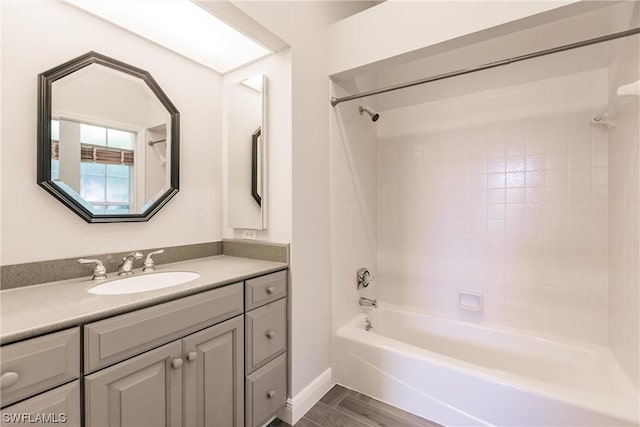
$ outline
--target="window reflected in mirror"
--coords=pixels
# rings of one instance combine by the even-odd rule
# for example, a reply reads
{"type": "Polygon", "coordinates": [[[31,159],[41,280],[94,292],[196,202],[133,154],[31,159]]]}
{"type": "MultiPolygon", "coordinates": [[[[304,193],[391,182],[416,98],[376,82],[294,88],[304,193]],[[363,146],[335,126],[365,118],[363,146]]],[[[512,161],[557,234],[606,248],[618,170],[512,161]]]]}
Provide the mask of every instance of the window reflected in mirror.
{"type": "Polygon", "coordinates": [[[63,120],[51,120],[51,179],[57,184],[61,182],[71,189],[91,206],[91,211],[96,214],[129,214],[135,204],[134,174],[135,162],[134,147],[136,134],[132,132],[63,120]],[[60,150],[61,140],[64,148],[60,150]],[[79,141],[74,139],[79,135],[79,141]]]}

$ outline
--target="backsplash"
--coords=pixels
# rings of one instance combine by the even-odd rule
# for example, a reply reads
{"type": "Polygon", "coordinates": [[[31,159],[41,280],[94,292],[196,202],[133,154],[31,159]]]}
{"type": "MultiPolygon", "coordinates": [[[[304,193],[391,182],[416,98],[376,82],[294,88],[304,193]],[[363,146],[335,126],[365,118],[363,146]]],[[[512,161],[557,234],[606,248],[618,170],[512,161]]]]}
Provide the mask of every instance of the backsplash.
{"type": "Polygon", "coordinates": [[[381,112],[378,130],[378,275],[379,297],[383,301],[460,318],[547,333],[600,344],[607,343],[608,195],[608,138],[606,128],[591,126],[591,118],[607,104],[607,68],[381,112]],[[484,310],[478,313],[461,311],[457,306],[458,290],[484,293],[484,310]]]}
{"type": "MultiPolygon", "coordinates": [[[[290,253],[290,244],[275,243],[260,241],[225,240],[219,241],[169,247],[141,249],[135,248],[126,252],[111,253],[28,263],[0,266],[0,290],[4,290],[48,282],[91,276],[91,266],[78,264],[78,258],[93,258],[102,261],[108,273],[117,271],[123,257],[133,251],[139,251],[145,255],[159,249],[164,249],[164,253],[155,255],[156,266],[192,259],[223,255],[278,262],[289,263],[290,253]]],[[[145,258],[134,261],[134,269],[141,268],[145,258]]]]}
{"type": "MultiPolygon", "coordinates": [[[[80,257],[0,266],[0,289],[2,290],[80,277],[91,276],[91,266],[78,264],[78,258],[93,258],[101,260],[109,273],[116,271],[124,256],[135,250],[145,254],[162,248],[154,248],[144,249],[132,248],[132,251],[94,255],[80,257]]],[[[155,256],[156,265],[159,265],[191,259],[220,255],[223,253],[223,241],[167,247],[164,253],[155,256]]],[[[143,259],[134,262],[134,268],[142,267],[143,259]]]]}

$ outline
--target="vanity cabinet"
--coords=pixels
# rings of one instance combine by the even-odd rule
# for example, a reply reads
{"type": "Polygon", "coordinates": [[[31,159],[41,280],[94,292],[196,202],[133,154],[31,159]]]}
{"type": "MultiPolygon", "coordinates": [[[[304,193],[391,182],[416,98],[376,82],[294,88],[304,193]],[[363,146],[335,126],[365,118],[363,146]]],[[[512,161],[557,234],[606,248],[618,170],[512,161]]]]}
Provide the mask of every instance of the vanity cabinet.
{"type": "Polygon", "coordinates": [[[287,284],[286,271],[281,271],[245,281],[245,329],[245,367],[247,374],[245,381],[246,393],[246,426],[257,427],[262,425],[280,409],[285,406],[287,393],[286,369],[287,329],[287,302],[286,298],[287,284]]]}
{"type": "Polygon", "coordinates": [[[25,398],[78,378],[80,374],[80,342],[79,327],[30,339],[2,347],[2,356],[0,366],[1,373],[0,380],[0,396],[2,400],[2,405],[10,404],[25,398]]]}
{"type": "Polygon", "coordinates": [[[89,324],[85,326],[85,365],[88,372],[98,370],[85,378],[86,417],[88,426],[122,425],[213,426],[244,426],[244,358],[243,283],[237,283],[220,288],[89,324]],[[104,365],[113,365],[100,370],[104,365]]]}
{"type": "Polygon", "coordinates": [[[23,424],[32,423],[41,426],[57,426],[64,425],[70,427],[81,427],[80,398],[80,384],[79,380],[75,380],[70,383],[58,387],[5,408],[1,411],[0,426],[6,426],[15,425],[19,423],[23,424]]]}
{"type": "Polygon", "coordinates": [[[20,423],[37,423],[46,425],[63,424],[69,426],[80,426],[80,395],[79,388],[80,362],[80,338],[79,327],[30,339],[2,347],[0,370],[0,396],[2,405],[10,405],[2,409],[0,422],[2,426],[20,423]]]}
{"type": "Polygon", "coordinates": [[[91,372],[171,341],[243,313],[243,283],[240,282],[216,289],[103,320],[85,325],[84,330],[85,352],[84,351],[85,372],[91,372]]]}
{"type": "Polygon", "coordinates": [[[88,426],[144,425],[163,426],[244,426],[243,405],[243,328],[242,315],[114,365],[85,377],[86,418],[88,426]]]}
{"type": "Polygon", "coordinates": [[[140,426],[144,425],[237,427],[262,425],[285,405],[287,392],[287,274],[284,270],[94,322],[67,330],[3,346],[1,368],[2,425],[19,422],[11,416],[30,416],[29,421],[44,416],[57,425],[76,426],[140,426]]]}

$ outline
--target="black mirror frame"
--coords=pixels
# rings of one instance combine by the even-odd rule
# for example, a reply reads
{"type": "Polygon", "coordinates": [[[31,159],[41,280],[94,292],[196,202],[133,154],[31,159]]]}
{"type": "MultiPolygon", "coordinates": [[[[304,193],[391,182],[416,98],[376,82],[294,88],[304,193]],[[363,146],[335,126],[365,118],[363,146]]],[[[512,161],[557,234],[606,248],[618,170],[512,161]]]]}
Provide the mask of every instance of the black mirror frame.
{"type": "Polygon", "coordinates": [[[261,196],[258,191],[258,175],[257,168],[259,159],[258,158],[258,139],[261,135],[261,126],[252,134],[252,145],[251,172],[251,192],[252,196],[259,206],[262,206],[261,200],[261,196]]]}
{"type": "Polygon", "coordinates": [[[98,53],[92,51],[60,65],[38,75],[38,106],[37,129],[37,183],[48,192],[88,223],[139,222],[147,221],[157,213],[179,190],[179,112],[150,74],[146,71],[98,53]],[[55,81],[92,64],[99,64],[133,76],[143,80],[170,114],[171,126],[171,177],[170,188],[150,206],[141,214],[99,215],[93,213],[58,187],[51,179],[51,137],[52,85],[55,81]]]}

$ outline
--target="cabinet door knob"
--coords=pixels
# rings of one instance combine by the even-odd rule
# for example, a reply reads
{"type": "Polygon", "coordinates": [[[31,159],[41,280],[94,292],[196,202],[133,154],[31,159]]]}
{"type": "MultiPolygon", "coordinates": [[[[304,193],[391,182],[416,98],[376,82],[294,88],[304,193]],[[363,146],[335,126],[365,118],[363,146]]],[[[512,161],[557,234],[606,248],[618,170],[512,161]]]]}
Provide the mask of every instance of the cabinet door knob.
{"type": "Polygon", "coordinates": [[[269,294],[273,294],[275,292],[275,288],[274,286],[270,286],[266,288],[267,293],[269,294]]]}
{"type": "Polygon", "coordinates": [[[175,358],[177,359],[173,359],[171,363],[172,368],[177,369],[181,368],[183,364],[183,360],[180,358],[175,358]]]}
{"type": "Polygon", "coordinates": [[[0,389],[5,389],[10,387],[15,384],[18,380],[19,378],[19,374],[15,372],[6,372],[0,376],[0,389]]]}
{"type": "Polygon", "coordinates": [[[275,331],[273,330],[269,330],[266,332],[266,336],[271,339],[274,338],[275,335],[275,331]]]}
{"type": "Polygon", "coordinates": [[[267,394],[267,398],[271,399],[272,398],[275,396],[275,390],[271,389],[272,390],[268,390],[266,396],[267,394]]]}
{"type": "Polygon", "coordinates": [[[195,361],[198,357],[198,356],[197,352],[193,351],[194,352],[189,352],[187,355],[187,359],[190,363],[191,362],[195,361]]]}

